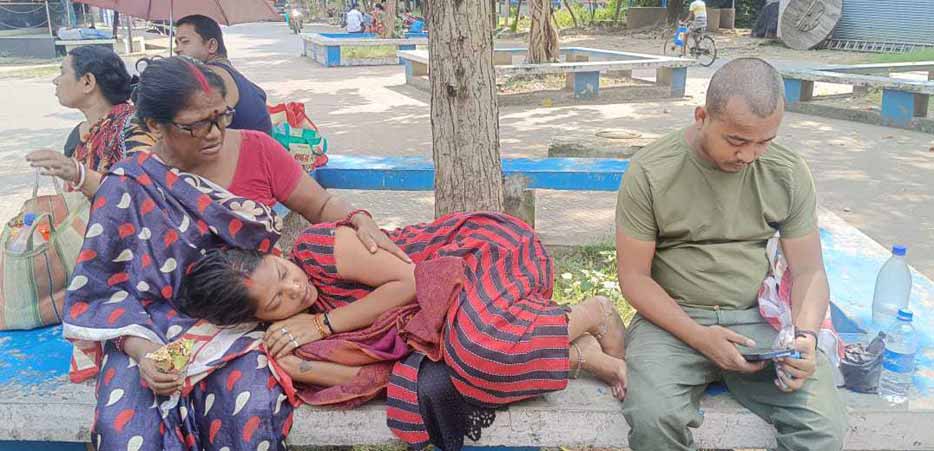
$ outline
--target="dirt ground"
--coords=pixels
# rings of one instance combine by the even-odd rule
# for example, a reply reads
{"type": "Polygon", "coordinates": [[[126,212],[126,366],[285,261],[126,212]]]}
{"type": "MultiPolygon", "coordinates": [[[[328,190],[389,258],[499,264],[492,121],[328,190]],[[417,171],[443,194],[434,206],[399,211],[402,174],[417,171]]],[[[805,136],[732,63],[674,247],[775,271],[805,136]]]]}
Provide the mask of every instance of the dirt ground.
{"type": "MultiPolygon", "coordinates": [[[[799,114],[788,113],[779,139],[806,157],[816,178],[821,204],[884,245],[900,242],[909,245],[909,262],[929,276],[934,276],[934,181],[934,135],[799,114]]],[[[268,92],[270,102],[301,101],[330,142],[331,153],[431,156],[430,99],[427,94],[407,86],[400,66],[325,68],[301,56],[301,41],[281,23],[237,25],[224,30],[234,65],[268,92]]],[[[545,157],[550,144],[559,139],[591,139],[600,131],[622,129],[655,136],[689,125],[694,107],[702,102],[709,77],[724,61],[743,56],[761,56],[780,68],[865,62],[867,55],[833,51],[793,51],[769,41],[749,38],[747,32],[722,32],[715,35],[721,56],[711,68],[693,67],[688,70],[687,98],[638,102],[556,105],[507,105],[500,108],[501,145],[503,157],[545,157]]],[[[80,120],[80,113],[60,107],[52,94],[49,71],[6,78],[0,84],[0,98],[10,99],[0,114],[0,217],[11,217],[28,195],[33,179],[21,156],[36,147],[61,148],[70,129],[80,120]]],[[[547,241],[574,244],[605,242],[611,239],[616,193],[539,192],[537,227],[547,241]]],[[[432,218],[432,193],[341,191],[353,204],[368,208],[389,227],[432,218]]],[[[565,34],[561,44],[659,54],[668,33],[657,31],[591,34],[565,34]]],[[[497,40],[498,47],[523,46],[519,38],[497,40]]],[[[652,80],[654,72],[636,72],[634,76],[652,80]]],[[[310,25],[307,31],[334,30],[327,26],[310,25]]]]}

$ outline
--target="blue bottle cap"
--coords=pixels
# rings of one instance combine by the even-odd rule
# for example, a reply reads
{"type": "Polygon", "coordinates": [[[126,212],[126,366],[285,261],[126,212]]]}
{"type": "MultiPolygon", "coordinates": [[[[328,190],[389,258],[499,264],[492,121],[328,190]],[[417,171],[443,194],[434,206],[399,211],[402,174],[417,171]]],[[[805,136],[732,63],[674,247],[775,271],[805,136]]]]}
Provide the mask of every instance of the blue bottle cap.
{"type": "Polygon", "coordinates": [[[894,245],[892,249],[892,253],[895,255],[900,256],[905,256],[907,252],[907,247],[903,245],[894,245]]]}
{"type": "Polygon", "coordinates": [[[913,319],[913,314],[909,309],[905,308],[904,309],[900,309],[898,313],[898,318],[899,320],[908,321],[912,321],[913,319]]]}
{"type": "Polygon", "coordinates": [[[33,212],[28,212],[24,214],[23,221],[24,225],[28,227],[32,225],[35,221],[36,216],[33,212]]]}

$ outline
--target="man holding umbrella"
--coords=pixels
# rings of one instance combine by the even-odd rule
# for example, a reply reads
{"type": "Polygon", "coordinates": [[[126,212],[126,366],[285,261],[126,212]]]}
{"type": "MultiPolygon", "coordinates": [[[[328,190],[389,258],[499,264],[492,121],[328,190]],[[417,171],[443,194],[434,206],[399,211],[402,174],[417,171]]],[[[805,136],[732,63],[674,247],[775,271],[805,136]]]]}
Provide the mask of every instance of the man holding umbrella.
{"type": "Polygon", "coordinates": [[[272,128],[270,117],[266,105],[266,92],[249,80],[232,66],[228,58],[227,51],[219,24],[209,17],[202,15],[189,15],[175,22],[175,53],[196,59],[206,64],[223,79],[226,89],[226,102],[236,110],[233,121],[229,127],[233,129],[247,129],[270,133],[272,128]]]}

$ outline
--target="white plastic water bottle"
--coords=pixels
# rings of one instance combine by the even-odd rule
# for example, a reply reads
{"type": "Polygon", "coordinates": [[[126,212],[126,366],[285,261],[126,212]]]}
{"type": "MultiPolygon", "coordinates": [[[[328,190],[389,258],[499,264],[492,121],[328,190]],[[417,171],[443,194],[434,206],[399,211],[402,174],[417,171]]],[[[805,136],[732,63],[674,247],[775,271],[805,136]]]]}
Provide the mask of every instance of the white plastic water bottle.
{"type": "Polygon", "coordinates": [[[906,401],[912,384],[912,379],[915,368],[915,358],[918,346],[917,337],[912,325],[913,313],[906,309],[902,309],[898,311],[897,321],[888,329],[885,339],[885,349],[883,355],[883,365],[879,383],[879,393],[886,401],[893,403],[902,403],[906,401]]]}
{"type": "Polygon", "coordinates": [[[912,284],[911,273],[904,257],[907,251],[906,246],[896,245],[892,249],[892,256],[882,267],[877,276],[872,306],[872,320],[877,330],[886,330],[894,323],[900,309],[908,308],[912,284]]]}

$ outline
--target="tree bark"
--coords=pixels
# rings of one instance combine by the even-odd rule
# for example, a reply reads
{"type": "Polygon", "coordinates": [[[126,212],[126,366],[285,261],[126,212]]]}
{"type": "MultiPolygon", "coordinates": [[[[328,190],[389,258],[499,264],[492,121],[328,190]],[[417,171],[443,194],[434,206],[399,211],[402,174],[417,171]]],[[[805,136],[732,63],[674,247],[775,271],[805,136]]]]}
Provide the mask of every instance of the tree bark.
{"type": "Polygon", "coordinates": [[[531,20],[531,27],[529,37],[528,62],[533,64],[554,62],[558,60],[559,56],[559,45],[557,29],[555,25],[552,10],[552,4],[551,0],[529,0],[529,8],[531,20]]]}
{"type": "Polygon", "coordinates": [[[489,18],[491,2],[471,0],[432,0],[429,10],[429,46],[433,159],[435,166],[435,213],[437,217],[451,212],[480,210],[502,211],[504,204],[502,165],[500,158],[498,113],[496,83],[493,61],[493,36],[489,18]]]}
{"type": "Polygon", "coordinates": [[[518,25],[521,14],[521,8],[523,0],[518,0],[517,5],[517,9],[515,17],[513,23],[511,27],[511,32],[516,33],[518,29],[518,25]]]}
{"type": "Polygon", "coordinates": [[[573,25],[574,23],[574,28],[579,28],[579,23],[575,13],[573,10],[572,6],[570,5],[569,0],[563,0],[563,1],[565,7],[568,11],[572,19],[573,25]]]}
{"type": "Polygon", "coordinates": [[[616,6],[614,16],[614,25],[618,25],[619,23],[620,18],[622,9],[622,4],[624,0],[616,0],[616,6]]]}
{"type": "Polygon", "coordinates": [[[669,0],[667,7],[667,16],[669,24],[673,24],[677,23],[683,11],[683,0],[669,0]]]}
{"type": "Polygon", "coordinates": [[[388,0],[383,2],[384,10],[382,17],[383,32],[381,37],[386,38],[390,38],[395,37],[396,25],[396,18],[397,4],[398,0],[388,0]]]}

